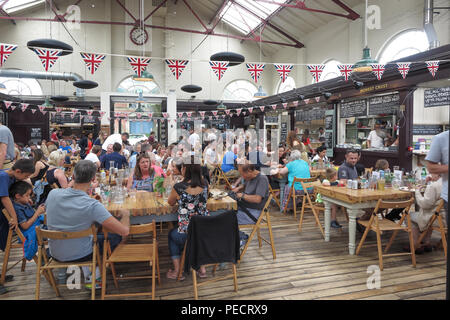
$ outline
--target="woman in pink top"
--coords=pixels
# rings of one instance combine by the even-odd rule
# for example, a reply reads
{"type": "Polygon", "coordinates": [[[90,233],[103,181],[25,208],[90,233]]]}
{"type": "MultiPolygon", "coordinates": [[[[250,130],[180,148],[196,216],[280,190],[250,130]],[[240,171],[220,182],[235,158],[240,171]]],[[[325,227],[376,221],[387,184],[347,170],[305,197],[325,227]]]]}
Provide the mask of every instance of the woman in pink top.
{"type": "Polygon", "coordinates": [[[151,160],[151,166],[154,171],[156,175],[157,176],[161,176],[165,178],[166,177],[166,173],[164,171],[156,162],[155,154],[153,152],[147,151],[147,153],[149,156],[151,160]]]}

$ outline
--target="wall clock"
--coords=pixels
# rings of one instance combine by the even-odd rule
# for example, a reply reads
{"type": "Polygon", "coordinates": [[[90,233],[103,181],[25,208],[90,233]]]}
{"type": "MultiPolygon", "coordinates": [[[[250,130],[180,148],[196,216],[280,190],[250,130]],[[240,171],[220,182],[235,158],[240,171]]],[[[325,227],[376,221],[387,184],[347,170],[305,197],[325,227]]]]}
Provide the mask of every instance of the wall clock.
{"type": "Polygon", "coordinates": [[[130,40],[136,45],[143,45],[148,42],[149,38],[148,32],[144,29],[140,27],[134,27],[130,32],[130,40]]]}

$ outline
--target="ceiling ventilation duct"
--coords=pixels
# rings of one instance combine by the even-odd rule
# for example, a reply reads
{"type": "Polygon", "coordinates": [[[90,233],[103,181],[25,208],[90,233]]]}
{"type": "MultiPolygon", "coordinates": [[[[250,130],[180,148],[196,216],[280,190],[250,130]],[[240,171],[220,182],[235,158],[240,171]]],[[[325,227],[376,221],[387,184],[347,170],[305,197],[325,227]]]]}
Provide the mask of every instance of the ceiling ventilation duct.
{"type": "Polygon", "coordinates": [[[427,36],[429,43],[429,49],[433,49],[439,47],[440,45],[433,23],[434,4],[434,0],[425,0],[424,7],[424,30],[427,36]]]}

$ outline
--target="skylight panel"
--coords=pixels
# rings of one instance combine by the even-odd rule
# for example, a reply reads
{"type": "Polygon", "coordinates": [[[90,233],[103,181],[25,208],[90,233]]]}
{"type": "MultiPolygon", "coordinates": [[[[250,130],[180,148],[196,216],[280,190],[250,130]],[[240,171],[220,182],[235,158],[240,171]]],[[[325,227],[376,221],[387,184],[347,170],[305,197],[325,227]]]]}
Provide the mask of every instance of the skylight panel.
{"type": "Polygon", "coordinates": [[[3,7],[3,11],[4,9],[8,14],[16,12],[36,5],[45,2],[45,0],[8,0],[10,1],[3,0],[5,1],[0,1],[0,6],[2,3],[6,3],[3,7]]]}

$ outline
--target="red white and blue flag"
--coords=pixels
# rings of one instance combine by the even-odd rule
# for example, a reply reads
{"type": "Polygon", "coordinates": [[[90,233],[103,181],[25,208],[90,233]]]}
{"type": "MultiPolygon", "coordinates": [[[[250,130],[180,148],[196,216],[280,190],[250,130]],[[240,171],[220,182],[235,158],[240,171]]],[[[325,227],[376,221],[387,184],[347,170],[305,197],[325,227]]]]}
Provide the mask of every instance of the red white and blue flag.
{"type": "Polygon", "coordinates": [[[313,78],[315,83],[319,82],[321,75],[325,66],[324,64],[310,64],[312,65],[307,65],[307,67],[311,74],[313,78]]]}
{"type": "Polygon", "coordinates": [[[349,79],[353,69],[353,65],[349,64],[344,64],[342,65],[338,65],[338,68],[341,74],[341,76],[344,76],[346,82],[349,79]]]}
{"type": "Polygon", "coordinates": [[[9,109],[13,102],[11,101],[4,101],[4,102],[6,109],[9,109]]]}
{"type": "Polygon", "coordinates": [[[86,53],[80,52],[80,54],[88,69],[93,75],[96,72],[100,65],[104,60],[106,56],[106,55],[90,53],[86,53]]]}
{"type": "Polygon", "coordinates": [[[293,69],[293,65],[281,64],[275,64],[274,66],[277,71],[279,74],[282,81],[283,84],[287,78],[289,74],[292,70],[293,69]]]}
{"type": "Polygon", "coordinates": [[[376,76],[378,80],[381,80],[383,74],[385,70],[385,65],[383,64],[372,64],[371,67],[372,67],[372,71],[376,76]]]}
{"type": "Polygon", "coordinates": [[[29,104],[27,103],[23,103],[22,102],[21,107],[22,112],[26,111],[27,107],[28,109],[29,104]]]}
{"type": "Polygon", "coordinates": [[[165,61],[173,75],[177,78],[175,79],[178,80],[184,70],[189,62],[188,60],[178,60],[166,59],[165,61]]]}
{"type": "Polygon", "coordinates": [[[259,106],[259,107],[262,113],[263,111],[264,113],[265,106],[259,106]]]}
{"type": "Polygon", "coordinates": [[[257,83],[261,75],[264,70],[265,64],[253,64],[247,63],[246,65],[249,72],[254,82],[257,83]]]}
{"type": "Polygon", "coordinates": [[[439,66],[439,61],[428,61],[426,62],[427,66],[428,70],[429,70],[433,77],[435,77],[435,75],[438,70],[439,66]]]}
{"type": "Polygon", "coordinates": [[[131,57],[127,57],[127,58],[129,62],[132,67],[133,71],[135,72],[137,76],[141,77],[143,72],[145,71],[147,67],[151,60],[151,58],[141,58],[131,57]]]}
{"type": "Polygon", "coordinates": [[[223,76],[229,65],[229,62],[222,62],[210,61],[210,65],[212,69],[218,78],[219,82],[221,80],[223,76]]]}
{"type": "Polygon", "coordinates": [[[249,113],[252,113],[253,111],[253,107],[249,107],[248,109],[249,113]]]}
{"type": "Polygon", "coordinates": [[[42,63],[45,70],[46,71],[48,71],[56,62],[61,55],[62,51],[63,50],[55,50],[45,49],[35,48],[33,49],[40,59],[42,63]]]}
{"type": "Polygon", "coordinates": [[[405,79],[410,69],[411,62],[404,62],[400,63],[397,63],[397,66],[398,70],[404,79],[405,79]]]}
{"type": "Polygon", "coordinates": [[[11,54],[12,54],[17,47],[16,45],[7,44],[1,43],[0,46],[0,67],[3,67],[3,65],[11,54]]]}

